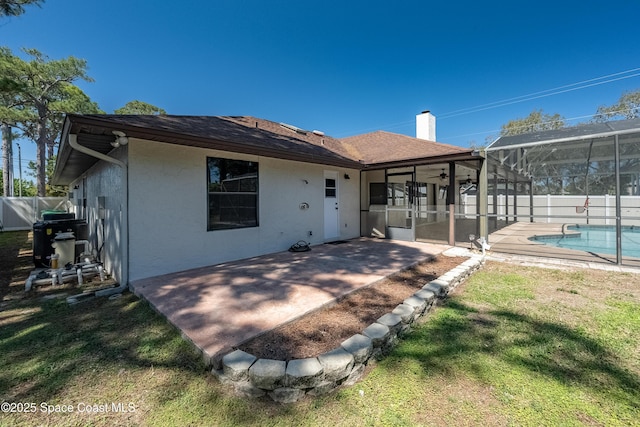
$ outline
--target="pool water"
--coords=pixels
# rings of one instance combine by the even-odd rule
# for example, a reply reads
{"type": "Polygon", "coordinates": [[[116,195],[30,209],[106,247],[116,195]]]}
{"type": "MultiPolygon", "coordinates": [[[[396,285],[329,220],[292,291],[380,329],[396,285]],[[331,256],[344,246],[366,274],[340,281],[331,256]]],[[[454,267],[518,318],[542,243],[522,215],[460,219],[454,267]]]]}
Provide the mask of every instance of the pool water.
{"type": "MultiPolygon", "coordinates": [[[[537,236],[530,239],[552,246],[589,252],[609,254],[616,255],[616,232],[615,227],[607,226],[586,226],[571,226],[567,227],[567,231],[580,233],[579,235],[553,236],[537,236]]],[[[622,255],[630,257],[640,258],[640,227],[632,227],[622,227],[621,239],[622,251],[622,255]]]]}

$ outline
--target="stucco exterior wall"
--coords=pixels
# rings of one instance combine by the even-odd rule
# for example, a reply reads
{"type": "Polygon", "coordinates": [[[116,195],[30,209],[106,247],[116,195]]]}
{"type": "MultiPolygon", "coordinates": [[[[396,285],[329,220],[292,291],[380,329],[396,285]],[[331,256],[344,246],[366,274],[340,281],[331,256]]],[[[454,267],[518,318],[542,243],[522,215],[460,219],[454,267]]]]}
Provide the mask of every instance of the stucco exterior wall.
{"type": "Polygon", "coordinates": [[[386,204],[378,205],[370,205],[370,183],[385,183],[385,170],[376,170],[374,171],[368,171],[361,176],[361,190],[360,194],[361,214],[361,235],[368,237],[385,237],[386,228],[385,215],[386,204]]]}
{"type": "Polygon", "coordinates": [[[315,244],[323,243],[324,170],[338,170],[340,239],[359,237],[359,172],[297,162],[131,139],[129,145],[129,235],[130,281],[147,277],[266,254],[285,250],[298,241],[305,240],[315,244]],[[206,157],[220,157],[259,162],[259,227],[231,230],[207,231],[207,186],[206,157]],[[299,209],[302,203],[308,203],[309,209],[299,209]],[[350,180],[344,179],[344,173],[349,173],[350,180]]]}
{"type": "MultiPolygon", "coordinates": [[[[123,221],[125,192],[123,186],[123,170],[118,166],[104,162],[99,162],[85,174],[70,185],[73,196],[70,200],[73,205],[76,218],[86,219],[88,221],[90,249],[104,264],[105,270],[119,282],[123,282],[121,252],[122,254],[121,229],[123,221]]],[[[111,152],[110,156],[123,161],[126,157],[127,147],[122,147],[111,152]]]]}

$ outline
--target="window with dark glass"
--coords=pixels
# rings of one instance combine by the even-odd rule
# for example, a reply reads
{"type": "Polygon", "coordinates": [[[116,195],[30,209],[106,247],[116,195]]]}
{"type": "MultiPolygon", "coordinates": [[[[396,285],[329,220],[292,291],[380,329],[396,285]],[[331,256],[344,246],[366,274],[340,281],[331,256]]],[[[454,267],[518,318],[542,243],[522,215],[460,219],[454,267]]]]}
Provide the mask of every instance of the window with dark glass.
{"type": "Polygon", "coordinates": [[[335,198],[336,196],[336,180],[334,179],[326,178],[325,181],[325,197],[330,198],[335,198]]]}
{"type": "Polygon", "coordinates": [[[219,158],[207,158],[208,200],[208,230],[232,229],[258,226],[258,163],[247,161],[219,158]]]}
{"type": "Polygon", "coordinates": [[[370,200],[369,205],[385,205],[387,202],[387,187],[385,183],[370,183],[370,200]]]}

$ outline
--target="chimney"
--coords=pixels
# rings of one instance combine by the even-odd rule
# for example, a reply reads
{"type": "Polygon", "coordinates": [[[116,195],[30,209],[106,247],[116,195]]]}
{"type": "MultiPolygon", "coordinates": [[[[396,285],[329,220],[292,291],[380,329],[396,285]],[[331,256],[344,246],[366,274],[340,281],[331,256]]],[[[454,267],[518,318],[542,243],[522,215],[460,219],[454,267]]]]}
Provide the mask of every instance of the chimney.
{"type": "Polygon", "coordinates": [[[416,116],[416,138],[432,141],[436,141],[436,121],[435,116],[431,114],[429,110],[426,110],[416,116]]]}

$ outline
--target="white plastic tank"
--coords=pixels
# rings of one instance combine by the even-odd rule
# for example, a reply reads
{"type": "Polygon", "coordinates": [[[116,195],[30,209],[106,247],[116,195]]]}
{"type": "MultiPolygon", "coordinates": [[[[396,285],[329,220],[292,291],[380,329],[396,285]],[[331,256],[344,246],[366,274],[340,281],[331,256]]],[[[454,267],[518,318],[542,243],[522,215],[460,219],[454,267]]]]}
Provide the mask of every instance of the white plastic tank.
{"type": "Polygon", "coordinates": [[[52,248],[55,250],[55,254],[59,256],[59,261],[58,263],[60,267],[63,267],[69,263],[75,263],[75,237],[73,232],[61,232],[57,233],[52,244],[52,248]]]}

